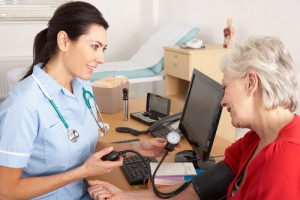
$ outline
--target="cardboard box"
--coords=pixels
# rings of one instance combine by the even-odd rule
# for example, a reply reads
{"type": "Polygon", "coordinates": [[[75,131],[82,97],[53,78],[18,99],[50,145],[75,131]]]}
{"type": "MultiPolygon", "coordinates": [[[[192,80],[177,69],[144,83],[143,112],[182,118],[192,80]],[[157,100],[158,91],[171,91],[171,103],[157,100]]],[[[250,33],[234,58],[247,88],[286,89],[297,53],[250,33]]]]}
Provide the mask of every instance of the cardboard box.
{"type": "Polygon", "coordinates": [[[122,84],[115,87],[109,88],[94,86],[93,85],[93,90],[94,96],[96,100],[97,105],[99,106],[100,112],[107,113],[115,113],[123,109],[123,88],[127,88],[128,90],[129,84],[127,80],[124,84],[123,82],[122,84]]]}

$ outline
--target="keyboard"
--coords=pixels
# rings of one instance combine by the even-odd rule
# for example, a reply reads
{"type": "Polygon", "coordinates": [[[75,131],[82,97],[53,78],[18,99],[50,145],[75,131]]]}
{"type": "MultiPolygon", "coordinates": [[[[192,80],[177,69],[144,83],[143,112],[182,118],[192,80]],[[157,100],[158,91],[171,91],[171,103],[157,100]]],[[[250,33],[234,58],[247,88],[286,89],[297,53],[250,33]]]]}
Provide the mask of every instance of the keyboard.
{"type": "MultiPolygon", "coordinates": [[[[146,184],[148,179],[149,175],[148,169],[143,160],[138,156],[134,156],[132,157],[128,157],[124,158],[124,161],[122,167],[121,165],[121,169],[127,180],[130,185],[146,184]]],[[[157,162],[157,160],[155,158],[151,157],[144,157],[146,160],[148,164],[148,166],[150,166],[149,162],[157,162]]]]}

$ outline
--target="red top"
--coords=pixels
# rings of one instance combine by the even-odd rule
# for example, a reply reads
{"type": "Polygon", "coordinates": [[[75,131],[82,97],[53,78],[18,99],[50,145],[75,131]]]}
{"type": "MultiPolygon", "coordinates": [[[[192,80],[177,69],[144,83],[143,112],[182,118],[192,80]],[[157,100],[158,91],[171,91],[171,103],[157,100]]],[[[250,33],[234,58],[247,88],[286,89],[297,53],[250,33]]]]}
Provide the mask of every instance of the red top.
{"type": "Polygon", "coordinates": [[[253,199],[261,200],[276,199],[281,200],[290,199],[300,199],[300,121],[300,117],[296,114],[294,118],[291,122],[281,129],[276,140],[262,149],[255,157],[249,165],[246,176],[243,183],[234,196],[232,196],[232,190],[236,181],[243,171],[251,156],[254,152],[260,140],[259,136],[254,131],[250,131],[242,138],[226,149],[225,154],[225,162],[236,175],[236,177],[230,185],[227,192],[227,199],[234,200],[255,200],[253,199]]]}

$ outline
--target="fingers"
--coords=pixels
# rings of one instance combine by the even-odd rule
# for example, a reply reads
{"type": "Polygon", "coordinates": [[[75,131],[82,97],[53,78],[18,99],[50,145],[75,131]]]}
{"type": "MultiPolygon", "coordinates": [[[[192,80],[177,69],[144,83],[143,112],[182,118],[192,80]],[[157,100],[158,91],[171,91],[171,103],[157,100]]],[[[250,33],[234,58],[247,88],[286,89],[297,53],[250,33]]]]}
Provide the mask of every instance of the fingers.
{"type": "Polygon", "coordinates": [[[94,185],[88,188],[88,191],[91,197],[96,200],[100,200],[112,197],[112,196],[111,192],[106,189],[106,188],[101,185],[98,184],[99,185],[95,184],[97,185],[94,185]]]}
{"type": "Polygon", "coordinates": [[[118,193],[122,191],[122,190],[117,187],[113,185],[108,182],[97,180],[89,180],[87,181],[88,183],[93,189],[91,189],[92,191],[99,190],[101,189],[98,188],[93,186],[100,185],[103,189],[101,190],[105,190],[104,189],[108,191],[112,194],[118,193]]]}
{"type": "Polygon", "coordinates": [[[114,148],[110,147],[94,153],[93,155],[88,158],[82,166],[83,171],[82,171],[84,174],[85,172],[84,177],[88,177],[96,175],[99,175],[111,172],[114,168],[118,167],[123,165],[123,158],[121,155],[117,161],[102,161],[101,158],[111,152],[113,149],[114,148]]]}
{"type": "Polygon", "coordinates": [[[160,143],[166,143],[167,142],[166,139],[162,138],[155,138],[153,139],[160,143]]]}
{"type": "Polygon", "coordinates": [[[113,149],[113,147],[107,147],[109,148],[105,148],[100,151],[94,153],[93,155],[98,159],[99,159],[105,155],[109,154],[113,149]]]}
{"type": "Polygon", "coordinates": [[[97,180],[89,180],[87,181],[90,186],[91,186],[99,184],[104,184],[104,182],[97,180]]]}

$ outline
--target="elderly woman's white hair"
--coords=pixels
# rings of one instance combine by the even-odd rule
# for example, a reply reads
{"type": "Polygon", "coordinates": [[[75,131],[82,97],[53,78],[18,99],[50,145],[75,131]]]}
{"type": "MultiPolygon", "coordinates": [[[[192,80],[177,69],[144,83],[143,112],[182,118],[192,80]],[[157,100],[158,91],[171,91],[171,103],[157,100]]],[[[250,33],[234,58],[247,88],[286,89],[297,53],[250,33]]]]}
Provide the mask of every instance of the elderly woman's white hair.
{"type": "Polygon", "coordinates": [[[293,113],[298,105],[300,88],[299,73],[296,68],[290,54],[283,43],[279,38],[270,36],[259,37],[258,35],[250,38],[244,43],[236,47],[232,53],[228,55],[222,60],[221,67],[222,72],[232,77],[238,78],[246,76],[247,72],[250,70],[255,71],[258,75],[263,95],[263,101],[265,108],[269,110],[277,107],[282,106],[288,109],[293,113]]]}

